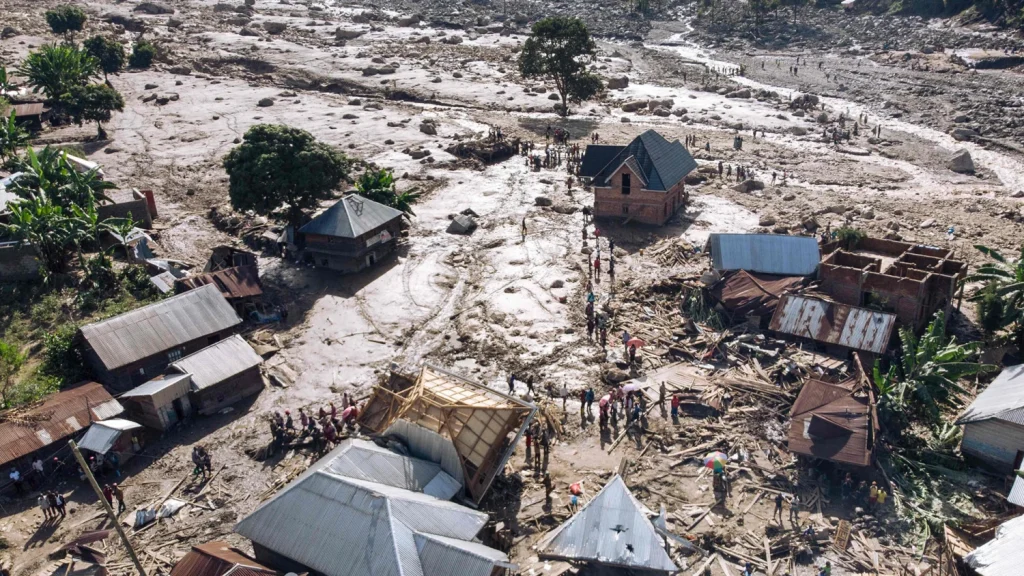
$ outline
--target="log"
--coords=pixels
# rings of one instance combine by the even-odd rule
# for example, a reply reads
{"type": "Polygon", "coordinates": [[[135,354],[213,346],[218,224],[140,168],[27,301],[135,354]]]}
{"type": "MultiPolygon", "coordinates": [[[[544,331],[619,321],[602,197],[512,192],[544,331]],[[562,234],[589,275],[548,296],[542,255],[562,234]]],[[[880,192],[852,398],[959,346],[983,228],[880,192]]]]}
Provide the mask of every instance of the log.
{"type": "Polygon", "coordinates": [[[708,557],[706,561],[692,574],[695,576],[699,576],[703,574],[705,569],[714,561],[718,558],[718,553],[714,553],[708,557]]]}
{"type": "Polygon", "coordinates": [[[755,496],[754,498],[744,509],[741,514],[741,516],[747,514],[765,493],[764,490],[760,490],[755,496]]]}
{"type": "Polygon", "coordinates": [[[766,560],[766,570],[768,575],[772,574],[773,570],[772,562],[771,557],[771,549],[769,540],[766,535],[763,539],[763,542],[766,560]]]}
{"type": "Polygon", "coordinates": [[[722,500],[718,500],[706,510],[699,516],[687,527],[686,531],[688,532],[693,530],[711,511],[717,505],[721,504],[722,500]]]}
{"type": "Polygon", "coordinates": [[[725,576],[733,576],[733,575],[725,560],[720,556],[718,556],[718,561],[721,568],[725,576]]]}

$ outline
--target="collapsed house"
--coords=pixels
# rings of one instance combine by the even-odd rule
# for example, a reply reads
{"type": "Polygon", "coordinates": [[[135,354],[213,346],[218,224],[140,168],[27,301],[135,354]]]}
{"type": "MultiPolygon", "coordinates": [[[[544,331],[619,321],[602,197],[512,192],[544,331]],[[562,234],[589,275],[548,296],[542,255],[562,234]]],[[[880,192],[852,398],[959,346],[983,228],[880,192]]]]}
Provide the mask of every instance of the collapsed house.
{"type": "Polygon", "coordinates": [[[83,355],[99,381],[115,390],[124,391],[143,383],[162,373],[169,364],[220,340],[231,333],[242,321],[215,285],[207,285],[111,318],[84,326],[78,332],[83,345],[83,355]]]}
{"type": "Polygon", "coordinates": [[[733,322],[747,321],[756,326],[766,329],[770,320],[774,314],[780,298],[784,294],[795,291],[805,285],[806,279],[798,276],[783,276],[750,272],[743,270],[734,270],[727,273],[707,290],[710,295],[726,312],[733,322]]]}
{"type": "Polygon", "coordinates": [[[887,350],[896,319],[893,314],[851,306],[803,295],[785,294],[781,298],[769,325],[771,331],[802,340],[810,340],[823,346],[827,352],[834,355],[845,356],[852,352],[860,352],[875,355],[883,355],[887,350]]]}
{"type": "Polygon", "coordinates": [[[705,249],[710,255],[713,269],[720,272],[743,270],[749,272],[782,276],[810,276],[818,267],[820,258],[817,240],[812,237],[769,234],[725,234],[715,233],[710,235],[705,249]]]}
{"type": "Polygon", "coordinates": [[[959,281],[966,276],[967,264],[952,258],[952,251],[948,249],[874,238],[863,238],[851,245],[838,241],[822,245],[822,253],[826,255],[819,266],[818,276],[822,289],[838,302],[856,306],[876,306],[894,313],[902,324],[918,332],[925,328],[937,311],[944,310],[948,313],[959,281]]]}
{"type": "Polygon", "coordinates": [[[305,241],[305,257],[316,266],[344,272],[356,272],[372,266],[395,249],[400,232],[403,212],[355,194],[348,194],[327,210],[314,218],[299,230],[305,241]]]}
{"type": "Polygon", "coordinates": [[[367,441],[349,438],[235,526],[235,532],[251,540],[257,560],[266,565],[293,572],[314,571],[325,576],[398,576],[409,573],[436,576],[491,576],[516,567],[505,554],[475,541],[489,516],[450,501],[461,489],[459,482],[444,471],[439,464],[399,454],[367,441]]]}
{"type": "Polygon", "coordinates": [[[46,454],[48,460],[58,448],[52,447],[89,427],[92,423],[118,417],[123,411],[121,404],[110,395],[101,384],[94,382],[85,382],[55,393],[36,405],[25,408],[12,409],[0,412],[0,466],[10,465],[16,468],[26,469],[33,456],[43,449],[50,450],[46,454]]]}
{"type": "Polygon", "coordinates": [[[223,541],[212,541],[204,544],[193,546],[191,550],[174,565],[169,576],[284,576],[284,573],[265,566],[236,548],[223,541]]]}
{"type": "Polygon", "coordinates": [[[191,405],[200,415],[211,415],[245,398],[259,393],[265,387],[260,369],[263,360],[243,338],[236,334],[180,359],[170,364],[170,371],[189,376],[191,384],[191,405]]]}
{"type": "Polygon", "coordinates": [[[207,285],[213,285],[219,290],[224,298],[232,305],[239,316],[245,317],[247,307],[257,302],[262,298],[263,290],[259,275],[258,268],[254,265],[245,265],[220,269],[198,275],[174,280],[174,288],[177,293],[183,293],[207,285]]]}
{"type": "MultiPolygon", "coordinates": [[[[359,419],[362,426],[377,434],[391,434],[401,437],[413,450],[420,449],[438,435],[447,439],[457,456],[458,468],[450,472],[464,484],[472,500],[479,504],[495,477],[504,468],[536,410],[533,404],[497,391],[432,365],[425,365],[417,377],[399,374],[394,370],[387,384],[376,386],[359,419]]],[[[447,446],[435,447],[431,451],[444,451],[447,446]]]]}
{"type": "Polygon", "coordinates": [[[876,405],[871,384],[854,379],[835,384],[810,379],[805,382],[790,412],[791,419],[788,440],[789,452],[855,467],[870,467],[873,463],[873,453],[879,430],[876,405]]]}
{"type": "Polygon", "coordinates": [[[189,416],[192,411],[189,395],[191,388],[191,376],[187,374],[164,374],[122,394],[119,398],[129,418],[150,428],[162,431],[169,429],[189,416]]]}
{"type": "Polygon", "coordinates": [[[689,202],[683,179],[698,166],[696,161],[678,140],[670,142],[654,130],[647,130],[625,146],[599,145],[588,145],[581,163],[580,177],[588,180],[594,191],[594,217],[614,218],[661,226],[689,202]]]}
{"type": "Polygon", "coordinates": [[[538,556],[543,559],[562,560],[595,568],[617,569],[627,573],[654,575],[676,573],[679,569],[666,551],[664,541],[648,518],[645,507],[632,495],[619,475],[615,475],[590,502],[586,503],[579,512],[549,534],[537,546],[538,556]]]}
{"type": "Polygon", "coordinates": [[[956,423],[963,426],[961,451],[966,455],[1001,473],[1009,474],[1021,466],[1024,459],[1024,364],[1005,368],[998,376],[965,410],[956,423]]]}

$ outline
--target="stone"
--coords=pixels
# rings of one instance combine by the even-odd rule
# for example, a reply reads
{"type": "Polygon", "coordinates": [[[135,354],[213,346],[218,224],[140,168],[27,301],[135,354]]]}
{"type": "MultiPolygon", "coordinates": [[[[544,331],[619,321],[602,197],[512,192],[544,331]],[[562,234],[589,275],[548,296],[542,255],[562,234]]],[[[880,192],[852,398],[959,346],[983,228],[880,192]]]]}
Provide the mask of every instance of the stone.
{"type": "Polygon", "coordinates": [[[437,134],[436,125],[431,122],[424,122],[420,124],[419,129],[422,133],[433,136],[437,134]]]}
{"type": "Polygon", "coordinates": [[[674,101],[671,99],[665,99],[661,100],[654,99],[647,101],[647,106],[649,111],[653,111],[660,107],[664,107],[670,109],[674,105],[674,101]]]}
{"type": "Polygon", "coordinates": [[[769,215],[762,215],[759,220],[759,226],[764,226],[766,227],[775,225],[776,220],[773,216],[769,215]]]}
{"type": "Polygon", "coordinates": [[[401,27],[410,27],[414,26],[419,23],[422,19],[421,15],[416,14],[406,17],[402,17],[397,20],[396,24],[401,27]]]}
{"type": "Polygon", "coordinates": [[[18,30],[10,26],[5,26],[0,33],[0,39],[7,39],[19,35],[20,33],[18,30]]]}
{"type": "Polygon", "coordinates": [[[785,201],[790,201],[795,200],[796,196],[794,193],[791,192],[784,194],[783,199],[785,201]]]}
{"type": "Polygon", "coordinates": [[[632,120],[628,117],[624,117],[626,116],[620,118],[620,122],[623,123],[630,123],[631,121],[632,120]]]}
{"type": "Polygon", "coordinates": [[[971,140],[979,136],[978,132],[969,128],[958,127],[950,131],[950,135],[957,141],[964,141],[971,140]]]}
{"type": "Polygon", "coordinates": [[[730,92],[725,96],[728,98],[737,98],[746,99],[751,97],[751,90],[747,88],[743,88],[730,92]]]}
{"type": "Polygon", "coordinates": [[[440,41],[445,44],[454,45],[461,44],[463,41],[463,37],[459,35],[453,35],[445,37],[440,41]]]}
{"type": "Polygon", "coordinates": [[[748,179],[734,186],[733,189],[738,192],[745,193],[764,189],[764,183],[756,180],[748,179]]]}
{"type": "Polygon", "coordinates": [[[266,21],[262,23],[264,30],[271,34],[280,34],[284,32],[287,28],[287,23],[284,22],[266,21]]]}
{"type": "Polygon", "coordinates": [[[376,110],[378,111],[383,109],[383,105],[378,102],[370,102],[363,107],[364,110],[376,110]]]}
{"type": "Polygon", "coordinates": [[[354,114],[348,113],[342,115],[342,119],[349,120],[359,119],[358,118],[358,116],[354,114]]]}
{"type": "Polygon", "coordinates": [[[366,30],[344,29],[339,27],[335,31],[335,38],[338,40],[349,40],[354,39],[366,34],[366,30]]]}
{"type": "Polygon", "coordinates": [[[653,111],[653,115],[661,117],[667,117],[671,115],[671,111],[664,107],[659,107],[653,111]]]}
{"type": "Polygon", "coordinates": [[[174,66],[168,69],[169,73],[177,75],[190,75],[192,72],[191,67],[182,65],[183,66],[174,66]]]}
{"type": "Polygon", "coordinates": [[[620,76],[614,77],[606,79],[606,85],[607,89],[614,90],[619,90],[628,87],[629,81],[627,76],[624,75],[620,76]]]}
{"type": "Polygon", "coordinates": [[[553,92],[554,93],[552,93],[548,95],[548,99],[553,101],[557,101],[561,100],[558,94],[553,92]]]}
{"type": "Polygon", "coordinates": [[[925,220],[919,225],[920,230],[921,229],[925,229],[930,228],[934,226],[936,222],[934,218],[930,218],[925,220]]]}
{"type": "Polygon", "coordinates": [[[550,206],[554,203],[552,201],[549,197],[543,196],[537,196],[535,199],[535,206],[550,206]]]}
{"type": "Polygon", "coordinates": [[[406,153],[408,153],[412,159],[417,160],[425,158],[431,155],[431,151],[421,148],[419,149],[410,150],[406,153]]]}
{"type": "Polygon", "coordinates": [[[361,100],[357,98],[354,98],[348,101],[348,105],[355,106],[359,106],[362,104],[361,100]]]}
{"type": "Polygon", "coordinates": [[[272,98],[266,97],[268,98],[263,98],[258,101],[257,106],[260,107],[268,107],[273,106],[275,100],[272,98]]]}
{"type": "Polygon", "coordinates": [[[158,85],[153,83],[146,83],[144,87],[145,90],[150,90],[158,88],[158,85]]]}
{"type": "Polygon", "coordinates": [[[970,154],[966,149],[962,149],[955,152],[947,161],[947,167],[952,171],[958,173],[974,173],[975,167],[970,154]]]}
{"type": "Polygon", "coordinates": [[[801,118],[805,116],[805,112],[802,110],[797,110],[792,112],[792,115],[795,117],[801,118]]]}
{"type": "Polygon", "coordinates": [[[238,33],[241,36],[254,37],[258,37],[262,35],[259,31],[250,27],[242,27],[238,33]]]}
{"type": "Polygon", "coordinates": [[[643,108],[647,107],[649,101],[645,100],[633,100],[625,103],[621,105],[621,110],[625,112],[635,112],[643,108]]]}
{"type": "Polygon", "coordinates": [[[352,23],[369,23],[369,17],[366,12],[360,12],[353,15],[351,19],[352,23]]]}
{"type": "Polygon", "coordinates": [[[554,289],[558,289],[564,287],[564,281],[560,279],[553,281],[551,285],[550,284],[550,288],[554,289]]]}
{"type": "Polygon", "coordinates": [[[453,78],[454,78],[458,79],[463,78],[463,74],[460,72],[456,71],[452,73],[453,78]]]}
{"type": "Polygon", "coordinates": [[[824,112],[820,112],[816,117],[816,121],[821,124],[826,124],[829,120],[828,114],[824,112]]]}
{"type": "Polygon", "coordinates": [[[152,15],[173,14],[175,9],[165,4],[154,2],[142,2],[134,7],[133,11],[152,15]]]}
{"type": "Polygon", "coordinates": [[[362,76],[370,76],[377,75],[379,72],[378,68],[373,66],[369,66],[362,69],[362,76]]]}
{"type": "Polygon", "coordinates": [[[1012,198],[1024,198],[1024,190],[1020,190],[1013,192],[1011,195],[1012,198]]]}
{"type": "Polygon", "coordinates": [[[471,233],[476,228],[477,224],[474,218],[470,216],[462,214],[457,214],[451,221],[446,231],[447,233],[466,235],[471,233]]]}
{"type": "Polygon", "coordinates": [[[626,381],[630,379],[630,375],[626,372],[616,367],[612,366],[613,367],[606,368],[604,372],[604,378],[607,383],[616,384],[626,381]]]}
{"type": "Polygon", "coordinates": [[[790,133],[797,136],[803,136],[807,135],[808,131],[805,127],[801,126],[792,126],[788,129],[790,133]]]}

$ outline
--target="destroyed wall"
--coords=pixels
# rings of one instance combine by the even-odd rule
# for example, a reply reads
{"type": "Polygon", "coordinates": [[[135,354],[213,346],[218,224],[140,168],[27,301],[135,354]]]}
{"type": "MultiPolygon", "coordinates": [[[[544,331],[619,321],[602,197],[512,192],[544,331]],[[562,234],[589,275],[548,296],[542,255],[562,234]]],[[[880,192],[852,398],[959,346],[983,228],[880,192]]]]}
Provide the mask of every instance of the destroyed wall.
{"type": "Polygon", "coordinates": [[[149,204],[144,196],[143,198],[136,198],[132,200],[97,206],[97,213],[100,220],[111,218],[127,218],[130,216],[135,221],[137,226],[146,229],[151,229],[153,220],[149,210],[149,204]]]}
{"type": "Polygon", "coordinates": [[[0,243],[0,282],[12,282],[33,280],[38,277],[41,264],[35,248],[31,245],[25,244],[20,245],[16,242],[0,243]]]}
{"type": "Polygon", "coordinates": [[[596,217],[630,219],[631,221],[655,225],[663,225],[685,202],[684,184],[681,180],[677,185],[667,192],[661,192],[644,190],[644,180],[624,163],[611,177],[609,187],[594,186],[594,213],[596,217]],[[623,174],[630,175],[629,194],[623,194],[622,179],[623,174]]]}

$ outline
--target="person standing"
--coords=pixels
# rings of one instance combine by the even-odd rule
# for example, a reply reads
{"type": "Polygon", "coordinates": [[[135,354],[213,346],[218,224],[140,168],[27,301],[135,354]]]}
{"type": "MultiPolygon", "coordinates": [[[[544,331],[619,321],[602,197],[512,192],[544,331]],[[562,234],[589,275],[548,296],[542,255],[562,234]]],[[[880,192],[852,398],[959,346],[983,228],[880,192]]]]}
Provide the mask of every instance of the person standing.
{"type": "Polygon", "coordinates": [[[676,420],[678,417],[680,401],[679,395],[677,393],[673,395],[671,401],[671,416],[673,420],[676,420]]]}
{"type": "Polygon", "coordinates": [[[66,500],[62,494],[58,492],[54,492],[57,510],[59,513],[62,520],[66,517],[66,500]]]}
{"type": "Polygon", "coordinates": [[[784,499],[782,493],[777,493],[775,497],[775,505],[772,518],[773,521],[777,517],[780,525],[782,525],[783,519],[782,515],[783,511],[783,505],[784,499]]]}
{"type": "Polygon", "coordinates": [[[308,427],[309,419],[305,412],[304,413],[304,408],[299,408],[300,422],[301,429],[304,430],[308,427]]]}
{"type": "Polygon", "coordinates": [[[594,320],[591,315],[588,315],[587,320],[587,330],[588,340],[591,341],[593,340],[593,334],[595,326],[594,320]]]}
{"type": "Polygon", "coordinates": [[[38,456],[32,463],[32,469],[35,486],[41,486],[45,479],[44,467],[42,459],[38,456]]]}
{"type": "Polygon", "coordinates": [[[580,414],[581,420],[584,418],[586,405],[587,391],[585,390],[581,390],[579,400],[580,398],[580,414]]]}
{"type": "Polygon", "coordinates": [[[794,527],[798,527],[800,524],[799,514],[800,506],[800,499],[798,494],[794,493],[791,497],[789,504],[790,504],[789,513],[789,518],[791,523],[794,527]]]}
{"type": "Polygon", "coordinates": [[[111,488],[113,496],[117,502],[117,510],[116,514],[119,515],[125,511],[126,507],[125,501],[124,494],[122,490],[117,483],[111,484],[111,488]]]}
{"type": "Polygon", "coordinates": [[[630,366],[635,366],[636,362],[636,356],[637,350],[636,345],[630,345],[629,348],[629,360],[630,366]]]}
{"type": "Polygon", "coordinates": [[[16,468],[12,468],[9,477],[14,485],[16,492],[19,497],[24,495],[25,491],[21,474],[16,468]]]}
{"type": "Polygon", "coordinates": [[[526,243],[525,242],[525,238],[527,234],[527,230],[526,217],[524,216],[521,222],[521,236],[522,242],[526,243]]]}
{"type": "Polygon", "coordinates": [[[667,394],[667,390],[664,381],[662,381],[659,386],[658,404],[661,410],[664,410],[664,406],[667,394]]]}
{"type": "Polygon", "coordinates": [[[515,377],[514,373],[510,373],[508,380],[509,394],[514,394],[515,390],[515,377]]]}
{"type": "Polygon", "coordinates": [[[51,512],[48,500],[45,494],[41,493],[37,499],[37,503],[43,515],[44,523],[51,518],[51,512]]]}
{"type": "Polygon", "coordinates": [[[884,488],[879,488],[877,495],[877,505],[880,510],[884,510],[884,505],[888,496],[887,492],[884,488]]]}
{"type": "Polygon", "coordinates": [[[545,425],[541,433],[541,447],[543,451],[542,470],[546,473],[549,463],[549,453],[551,440],[549,431],[547,426],[545,425]]]}
{"type": "Polygon", "coordinates": [[[530,394],[535,394],[534,387],[534,379],[533,375],[529,375],[527,379],[526,385],[528,390],[530,394]]]}
{"type": "Polygon", "coordinates": [[[109,484],[105,484],[102,489],[102,493],[104,498],[111,507],[113,507],[113,490],[109,484]]]}
{"type": "Polygon", "coordinates": [[[873,510],[877,501],[879,490],[876,482],[872,481],[869,489],[868,498],[868,509],[873,510]]]}
{"type": "Polygon", "coordinates": [[[532,453],[533,433],[533,426],[531,425],[526,428],[525,434],[525,440],[526,452],[525,457],[526,461],[526,465],[529,466],[531,462],[532,453]]]}
{"type": "Polygon", "coordinates": [[[607,328],[603,325],[601,325],[600,330],[600,339],[602,350],[606,350],[607,340],[607,328]]]}
{"type": "Polygon", "coordinates": [[[594,263],[594,276],[596,281],[600,283],[600,256],[599,254],[595,256],[594,263]]]}
{"type": "Polygon", "coordinates": [[[586,411],[588,416],[592,416],[592,406],[594,401],[595,395],[594,391],[592,387],[588,387],[586,394],[586,411]]]}

